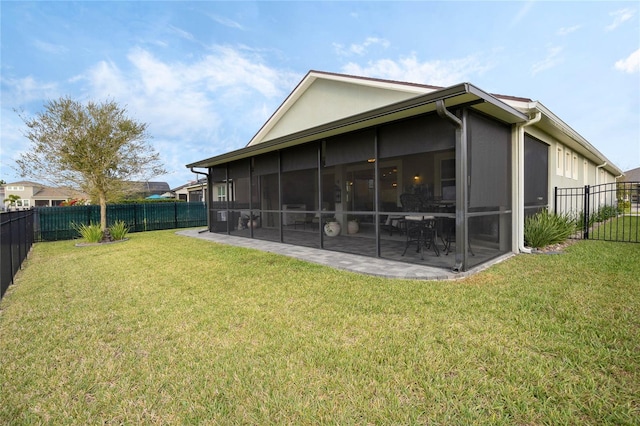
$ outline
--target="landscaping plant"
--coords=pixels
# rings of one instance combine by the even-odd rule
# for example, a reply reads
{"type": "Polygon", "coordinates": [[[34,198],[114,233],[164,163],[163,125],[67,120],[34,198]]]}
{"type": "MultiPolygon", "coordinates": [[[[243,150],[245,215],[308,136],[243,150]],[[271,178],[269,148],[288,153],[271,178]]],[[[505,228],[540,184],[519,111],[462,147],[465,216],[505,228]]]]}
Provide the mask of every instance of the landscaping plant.
{"type": "Polygon", "coordinates": [[[89,243],[96,243],[100,242],[103,236],[103,233],[99,224],[88,224],[90,225],[82,224],[78,225],[73,223],[73,228],[77,231],[84,240],[89,243]]]}
{"type": "Polygon", "coordinates": [[[576,232],[577,226],[576,220],[568,215],[559,215],[550,213],[546,210],[543,210],[525,220],[524,231],[525,244],[530,247],[539,248],[552,244],[557,244],[563,242],[576,232]]]}
{"type": "Polygon", "coordinates": [[[130,229],[126,224],[124,221],[116,221],[110,228],[110,234],[114,240],[121,240],[125,239],[125,238],[128,233],[130,229]]]}

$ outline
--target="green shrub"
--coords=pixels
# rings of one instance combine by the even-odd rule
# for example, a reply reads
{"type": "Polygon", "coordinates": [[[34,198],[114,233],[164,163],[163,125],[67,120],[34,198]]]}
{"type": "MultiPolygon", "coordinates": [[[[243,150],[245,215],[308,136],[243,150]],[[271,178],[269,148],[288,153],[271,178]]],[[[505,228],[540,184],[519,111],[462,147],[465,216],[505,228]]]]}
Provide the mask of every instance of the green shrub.
{"type": "Polygon", "coordinates": [[[103,236],[103,233],[99,224],[91,224],[87,225],[85,224],[77,225],[76,223],[72,224],[73,228],[77,231],[84,240],[89,243],[96,243],[100,242],[103,236]]]}
{"type": "Polygon", "coordinates": [[[576,231],[576,220],[568,215],[558,215],[552,214],[545,210],[543,210],[525,220],[524,231],[525,244],[531,247],[540,248],[551,244],[555,244],[563,242],[576,231]]]}
{"type": "Polygon", "coordinates": [[[619,214],[630,213],[631,202],[630,201],[626,201],[619,199],[617,205],[617,209],[619,214]]]}
{"type": "Polygon", "coordinates": [[[126,224],[124,221],[117,221],[109,228],[110,234],[113,238],[115,240],[121,240],[125,239],[125,238],[128,233],[130,229],[126,224]]]}
{"type": "Polygon", "coordinates": [[[618,214],[618,210],[616,206],[610,205],[606,205],[600,207],[593,216],[593,222],[604,222],[613,217],[616,217],[618,214]]]}

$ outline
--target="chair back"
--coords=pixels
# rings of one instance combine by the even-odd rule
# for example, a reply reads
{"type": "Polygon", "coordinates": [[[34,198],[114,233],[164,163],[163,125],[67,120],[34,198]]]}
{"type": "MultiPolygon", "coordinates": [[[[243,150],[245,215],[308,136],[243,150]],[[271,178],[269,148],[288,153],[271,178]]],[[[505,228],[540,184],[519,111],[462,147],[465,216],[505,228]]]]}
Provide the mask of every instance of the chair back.
{"type": "Polygon", "coordinates": [[[416,194],[404,193],[400,195],[400,199],[402,206],[404,212],[418,212],[423,211],[423,204],[421,198],[416,194]]]}

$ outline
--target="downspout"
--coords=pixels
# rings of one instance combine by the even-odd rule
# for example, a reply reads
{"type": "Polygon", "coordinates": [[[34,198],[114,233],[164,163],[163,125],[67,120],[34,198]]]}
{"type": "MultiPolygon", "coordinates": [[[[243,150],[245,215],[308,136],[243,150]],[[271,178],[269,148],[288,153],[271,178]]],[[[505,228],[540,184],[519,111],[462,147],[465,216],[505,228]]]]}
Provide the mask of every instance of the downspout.
{"type": "Polygon", "coordinates": [[[209,180],[210,175],[207,173],[202,172],[194,170],[193,166],[189,169],[193,173],[197,175],[199,174],[205,176],[206,178],[208,190],[207,193],[207,199],[205,199],[204,188],[203,189],[203,200],[205,203],[205,209],[207,210],[206,214],[207,220],[207,229],[199,231],[197,232],[201,233],[208,232],[210,231],[209,214],[208,210],[209,202],[208,198],[212,196],[212,192],[211,188],[209,188],[210,181],[209,180]]]}
{"type": "Polygon", "coordinates": [[[455,272],[465,271],[467,264],[468,228],[467,214],[468,210],[467,191],[469,182],[468,177],[467,156],[466,115],[466,109],[462,113],[462,120],[447,110],[443,100],[440,99],[436,101],[436,108],[437,112],[440,117],[449,121],[456,126],[455,148],[456,154],[456,241],[461,243],[456,243],[455,264],[452,270],[455,272]]]}
{"type": "Polygon", "coordinates": [[[534,117],[525,123],[518,126],[517,163],[518,161],[517,182],[517,220],[517,239],[519,252],[524,253],[531,253],[531,249],[524,246],[524,150],[524,133],[525,128],[539,122],[542,117],[542,113],[538,110],[534,117]]]}

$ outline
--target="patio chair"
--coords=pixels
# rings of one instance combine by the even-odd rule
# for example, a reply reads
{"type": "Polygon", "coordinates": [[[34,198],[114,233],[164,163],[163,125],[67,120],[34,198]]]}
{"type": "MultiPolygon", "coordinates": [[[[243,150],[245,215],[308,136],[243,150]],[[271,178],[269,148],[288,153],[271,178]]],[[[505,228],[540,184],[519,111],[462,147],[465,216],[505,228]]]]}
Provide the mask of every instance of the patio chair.
{"type": "MultiPolygon", "coordinates": [[[[444,248],[445,255],[448,255],[451,250],[451,244],[456,242],[455,218],[443,217],[439,218],[438,225],[438,234],[443,244],[444,248]]],[[[469,241],[467,246],[470,254],[475,257],[475,255],[473,252],[469,241]]]]}
{"type": "Polygon", "coordinates": [[[416,246],[416,252],[421,254],[421,260],[424,260],[423,248],[432,248],[437,257],[440,253],[435,240],[436,234],[436,219],[431,217],[429,218],[422,218],[422,220],[416,220],[406,219],[405,222],[407,239],[404,251],[401,256],[405,255],[410,245],[415,244],[416,246]]]}

